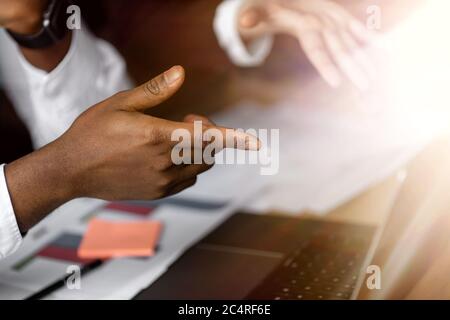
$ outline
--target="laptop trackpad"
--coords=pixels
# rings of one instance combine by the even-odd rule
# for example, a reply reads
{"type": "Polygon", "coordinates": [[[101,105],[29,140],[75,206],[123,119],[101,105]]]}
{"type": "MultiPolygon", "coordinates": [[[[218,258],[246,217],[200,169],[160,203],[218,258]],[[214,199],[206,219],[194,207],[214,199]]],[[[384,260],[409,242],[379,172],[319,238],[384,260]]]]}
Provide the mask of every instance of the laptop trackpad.
{"type": "Polygon", "coordinates": [[[139,294],[135,299],[243,299],[281,262],[282,254],[271,252],[243,249],[234,247],[200,244],[190,250],[183,256],[158,280],[151,286],[139,294]]]}

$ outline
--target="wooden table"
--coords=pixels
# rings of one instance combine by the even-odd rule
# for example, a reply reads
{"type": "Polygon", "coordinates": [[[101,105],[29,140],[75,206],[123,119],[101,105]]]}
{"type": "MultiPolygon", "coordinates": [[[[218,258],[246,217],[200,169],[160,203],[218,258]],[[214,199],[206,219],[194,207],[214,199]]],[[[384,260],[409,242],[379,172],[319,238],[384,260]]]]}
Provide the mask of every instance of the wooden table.
{"type": "MultiPolygon", "coordinates": [[[[319,96],[317,86],[322,97],[332,97],[336,94],[320,81],[317,85],[317,72],[312,68],[295,39],[284,36],[277,36],[274,49],[264,65],[257,68],[239,68],[231,64],[224,52],[218,45],[212,26],[214,16],[217,5],[223,0],[199,0],[143,1],[139,0],[93,1],[82,0],[82,13],[96,33],[113,44],[125,58],[132,77],[137,83],[141,83],[175,64],[181,64],[187,69],[186,83],[177,95],[160,107],[152,109],[152,114],[172,119],[180,119],[188,113],[211,114],[233,104],[240,99],[251,99],[270,106],[274,101],[287,96],[294,96],[303,101],[312,95],[319,96]]],[[[355,17],[364,22],[367,18],[367,6],[372,5],[379,5],[383,13],[383,32],[387,31],[412,11],[423,0],[333,0],[345,6],[355,17]]]]}
{"type": "MultiPolygon", "coordinates": [[[[181,119],[186,113],[197,113],[210,114],[243,98],[256,100],[268,106],[274,101],[287,97],[298,100],[300,106],[308,105],[335,108],[351,109],[361,104],[361,97],[348,87],[333,91],[317,78],[317,73],[307,61],[295,40],[284,37],[277,37],[275,49],[264,66],[260,68],[240,69],[232,66],[218,46],[211,27],[214,11],[220,0],[149,2],[127,1],[102,2],[108,13],[106,23],[96,28],[97,33],[114,44],[125,57],[133,77],[139,84],[175,63],[185,65],[187,72],[186,83],[180,93],[160,108],[152,109],[153,114],[172,119],[181,119]]],[[[432,212],[432,203],[426,203],[436,185],[445,186],[439,174],[437,162],[444,167],[450,158],[441,148],[448,144],[445,140],[441,140],[428,149],[408,166],[409,172],[414,172],[406,182],[408,187],[402,189],[402,203],[397,210],[401,213],[399,219],[387,232],[385,249],[373,260],[381,265],[386,262],[397,242],[392,236],[396,228],[408,235],[412,230],[405,227],[414,217],[423,214],[417,210],[427,205],[432,212]]],[[[390,211],[401,184],[396,174],[368,190],[351,201],[332,211],[326,218],[330,220],[379,225],[390,211]]],[[[365,298],[376,298],[382,295],[387,298],[450,297],[450,290],[446,287],[434,290],[430,283],[445,282],[442,273],[446,266],[450,266],[449,259],[439,259],[439,264],[421,263],[417,272],[404,272],[408,275],[414,275],[407,281],[400,279],[399,290],[383,291],[378,293],[362,292],[365,298]],[[416,287],[404,283],[419,283],[416,287]],[[441,275],[437,280],[433,278],[436,274],[441,275]]],[[[383,10],[383,26],[393,25],[410,12],[412,0],[338,0],[363,21],[366,17],[366,5],[380,5],[383,10]]],[[[441,229],[429,229],[445,235],[434,242],[440,245],[441,251],[428,250],[438,257],[440,252],[447,250],[446,231],[444,222],[441,229]]],[[[386,96],[383,88],[377,88],[372,94],[382,101],[386,96]]],[[[409,261],[427,260],[419,255],[409,261]]],[[[98,22],[99,15],[95,14],[94,21],[98,22]]],[[[380,83],[387,85],[385,77],[380,83]]],[[[421,1],[414,0],[414,6],[421,1]]],[[[450,185],[450,173],[448,179],[450,185]]]]}

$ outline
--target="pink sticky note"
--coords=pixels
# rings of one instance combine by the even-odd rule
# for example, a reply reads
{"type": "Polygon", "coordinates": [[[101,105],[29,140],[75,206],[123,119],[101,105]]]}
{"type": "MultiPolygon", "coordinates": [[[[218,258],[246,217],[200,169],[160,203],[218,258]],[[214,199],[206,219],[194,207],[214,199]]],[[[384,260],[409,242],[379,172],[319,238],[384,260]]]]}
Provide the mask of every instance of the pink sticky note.
{"type": "Polygon", "coordinates": [[[111,221],[107,221],[99,219],[93,219],[89,224],[87,231],[78,250],[78,256],[83,259],[107,259],[115,257],[145,257],[152,256],[155,252],[155,248],[157,244],[162,227],[161,223],[156,221],[123,222],[111,221]]]}

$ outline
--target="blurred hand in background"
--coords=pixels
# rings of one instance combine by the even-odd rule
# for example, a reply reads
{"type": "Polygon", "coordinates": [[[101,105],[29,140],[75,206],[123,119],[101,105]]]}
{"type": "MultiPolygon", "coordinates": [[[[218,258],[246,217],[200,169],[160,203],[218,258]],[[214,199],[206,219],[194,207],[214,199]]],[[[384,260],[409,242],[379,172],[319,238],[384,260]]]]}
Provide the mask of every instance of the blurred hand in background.
{"type": "Polygon", "coordinates": [[[367,90],[375,69],[365,49],[372,39],[372,35],[368,29],[341,6],[331,1],[325,0],[247,0],[240,13],[239,24],[241,36],[248,41],[269,34],[287,34],[296,38],[308,59],[327,83],[333,87],[339,87],[346,78],[361,91],[367,90]]]}

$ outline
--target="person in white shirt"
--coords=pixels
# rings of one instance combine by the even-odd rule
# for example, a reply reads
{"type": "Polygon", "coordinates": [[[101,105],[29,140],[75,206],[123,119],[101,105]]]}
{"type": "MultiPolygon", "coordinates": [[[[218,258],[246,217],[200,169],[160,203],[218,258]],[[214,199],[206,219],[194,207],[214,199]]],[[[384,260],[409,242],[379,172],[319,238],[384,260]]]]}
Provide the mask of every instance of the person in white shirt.
{"type": "MultiPolygon", "coordinates": [[[[21,245],[22,235],[52,211],[69,200],[80,197],[94,197],[108,200],[155,199],[176,193],[194,184],[198,175],[211,167],[206,165],[174,166],[170,158],[172,131],[178,128],[193,130],[192,122],[199,118],[208,126],[214,126],[201,116],[188,116],[182,124],[144,115],[143,111],[159,104],[175,93],[183,83],[184,71],[182,67],[174,67],[139,87],[132,89],[123,60],[111,45],[94,37],[84,28],[67,34],[59,41],[43,48],[28,48],[14,42],[5,30],[0,30],[0,73],[1,85],[8,93],[22,119],[28,127],[37,151],[7,165],[0,165],[0,259],[14,252],[21,245]]],[[[363,90],[368,63],[357,47],[366,41],[362,27],[339,6],[324,0],[283,1],[279,0],[226,0],[218,7],[214,25],[219,43],[235,64],[242,66],[254,66],[262,63],[270,52],[274,34],[282,32],[297,37],[310,60],[325,80],[332,86],[339,86],[344,75],[363,90]]],[[[0,0],[0,25],[17,35],[34,35],[42,28],[42,13],[49,1],[41,0],[0,0]]],[[[252,139],[237,133],[237,139],[252,139]]],[[[255,142],[245,148],[257,148],[255,142]]]]}
{"type": "Polygon", "coordinates": [[[220,44],[227,52],[232,61],[239,66],[257,66],[264,62],[272,48],[274,34],[287,34],[297,39],[306,56],[325,81],[332,87],[339,87],[347,79],[359,90],[364,91],[368,89],[370,79],[375,71],[365,47],[374,39],[374,35],[359,21],[347,12],[343,7],[332,1],[326,0],[228,0],[222,2],[218,9],[214,25],[220,44]]]}

